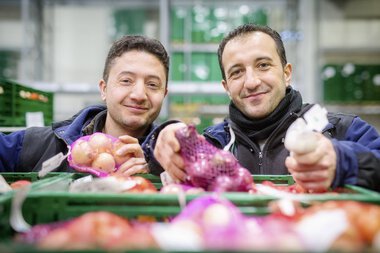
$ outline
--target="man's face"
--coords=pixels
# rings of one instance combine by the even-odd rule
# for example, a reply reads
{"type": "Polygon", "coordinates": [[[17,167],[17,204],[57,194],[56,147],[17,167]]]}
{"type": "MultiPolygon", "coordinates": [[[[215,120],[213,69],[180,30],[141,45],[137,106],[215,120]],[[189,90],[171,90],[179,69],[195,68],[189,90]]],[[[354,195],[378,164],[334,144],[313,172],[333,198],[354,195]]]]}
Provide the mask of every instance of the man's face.
{"type": "Polygon", "coordinates": [[[163,100],[167,93],[165,69],[162,63],[153,55],[148,52],[133,50],[127,52],[115,59],[113,64],[110,69],[109,76],[107,83],[103,80],[100,83],[102,98],[106,103],[108,111],[106,126],[112,129],[106,129],[109,131],[133,135],[142,135],[148,127],[159,115],[163,100]]]}
{"type": "Polygon", "coordinates": [[[273,39],[268,35],[262,32],[253,32],[240,37],[234,38],[226,44],[222,57],[222,61],[227,79],[222,81],[223,86],[237,107],[248,117],[254,119],[258,119],[263,118],[270,114],[278,105],[280,101],[284,98],[286,87],[290,85],[291,75],[291,65],[287,63],[286,67],[282,67],[280,58],[276,50],[276,45],[273,39]]]}

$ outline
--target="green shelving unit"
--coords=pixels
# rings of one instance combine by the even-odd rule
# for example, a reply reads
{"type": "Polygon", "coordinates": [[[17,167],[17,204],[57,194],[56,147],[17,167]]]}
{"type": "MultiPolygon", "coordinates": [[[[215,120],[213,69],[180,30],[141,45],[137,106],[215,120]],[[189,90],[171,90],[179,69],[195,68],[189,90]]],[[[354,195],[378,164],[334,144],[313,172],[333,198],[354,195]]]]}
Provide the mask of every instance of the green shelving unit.
{"type": "Polygon", "coordinates": [[[372,65],[354,64],[348,63],[350,64],[327,64],[322,69],[324,97],[324,102],[341,104],[345,103],[354,104],[361,104],[376,103],[380,102],[380,65],[372,65]]]}

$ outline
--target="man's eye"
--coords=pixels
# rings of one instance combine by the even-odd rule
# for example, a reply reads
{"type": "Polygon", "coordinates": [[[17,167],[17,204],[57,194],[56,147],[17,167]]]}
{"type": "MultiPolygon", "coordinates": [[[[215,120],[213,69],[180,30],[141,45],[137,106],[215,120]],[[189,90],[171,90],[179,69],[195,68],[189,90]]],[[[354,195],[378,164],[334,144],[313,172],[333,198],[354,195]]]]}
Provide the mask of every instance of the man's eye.
{"type": "Polygon", "coordinates": [[[269,67],[270,65],[267,63],[260,63],[259,66],[260,69],[265,69],[269,67]]]}
{"type": "Polygon", "coordinates": [[[230,77],[235,77],[240,75],[242,71],[240,70],[236,70],[232,72],[231,71],[230,77]]]}
{"type": "Polygon", "coordinates": [[[147,85],[149,88],[156,89],[160,88],[160,84],[158,83],[150,82],[152,83],[147,83],[147,85]]]}
{"type": "Polygon", "coordinates": [[[122,85],[123,84],[126,84],[127,85],[132,83],[131,80],[127,79],[123,79],[125,80],[121,80],[122,85]]]}

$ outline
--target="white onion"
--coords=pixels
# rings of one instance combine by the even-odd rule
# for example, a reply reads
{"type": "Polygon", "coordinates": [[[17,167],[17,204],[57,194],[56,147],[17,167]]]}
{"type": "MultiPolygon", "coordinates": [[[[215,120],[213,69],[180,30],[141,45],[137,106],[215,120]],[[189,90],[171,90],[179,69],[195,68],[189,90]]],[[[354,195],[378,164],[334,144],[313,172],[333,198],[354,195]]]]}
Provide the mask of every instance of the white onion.
{"type": "Polygon", "coordinates": [[[95,169],[96,169],[107,172],[113,172],[115,168],[115,161],[112,155],[108,153],[100,153],[94,160],[92,163],[91,167],[95,169]]]}
{"type": "Polygon", "coordinates": [[[107,152],[111,152],[112,146],[112,140],[102,133],[95,133],[90,136],[89,141],[88,141],[93,150],[97,151],[98,153],[107,152]]]}
{"type": "Polygon", "coordinates": [[[96,155],[96,153],[91,147],[87,141],[83,140],[78,140],[73,146],[71,150],[71,154],[73,162],[78,165],[86,165],[84,166],[90,165],[92,161],[96,155]]]}
{"type": "Polygon", "coordinates": [[[288,129],[286,134],[284,144],[287,149],[292,152],[300,154],[304,154],[312,151],[316,148],[317,144],[317,137],[316,133],[311,130],[307,128],[306,123],[302,118],[298,118],[288,129]]]}
{"type": "Polygon", "coordinates": [[[316,133],[312,131],[308,132],[304,131],[306,132],[293,132],[290,134],[288,134],[285,140],[285,147],[289,150],[298,154],[304,154],[312,151],[316,149],[317,143],[317,138],[316,133]]]}

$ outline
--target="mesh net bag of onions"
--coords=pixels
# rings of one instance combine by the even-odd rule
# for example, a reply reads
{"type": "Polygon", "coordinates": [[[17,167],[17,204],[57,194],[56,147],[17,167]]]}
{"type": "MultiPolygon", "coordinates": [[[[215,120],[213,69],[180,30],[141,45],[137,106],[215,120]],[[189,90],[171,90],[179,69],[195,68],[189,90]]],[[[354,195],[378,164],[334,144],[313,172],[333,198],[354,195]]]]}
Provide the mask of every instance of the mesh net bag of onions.
{"type": "Polygon", "coordinates": [[[70,153],[68,157],[69,166],[80,172],[90,173],[96,176],[101,177],[107,176],[118,169],[120,165],[130,158],[130,155],[124,156],[118,156],[116,152],[123,144],[120,140],[110,135],[98,132],[91,135],[81,137],[70,145],[70,153]]]}
{"type": "Polygon", "coordinates": [[[241,166],[234,156],[230,152],[219,149],[207,142],[203,136],[198,134],[194,125],[190,125],[177,130],[175,134],[181,146],[180,153],[185,163],[185,170],[187,174],[187,183],[196,187],[200,187],[209,191],[234,191],[247,192],[253,188],[253,178],[249,171],[241,166]]]}

